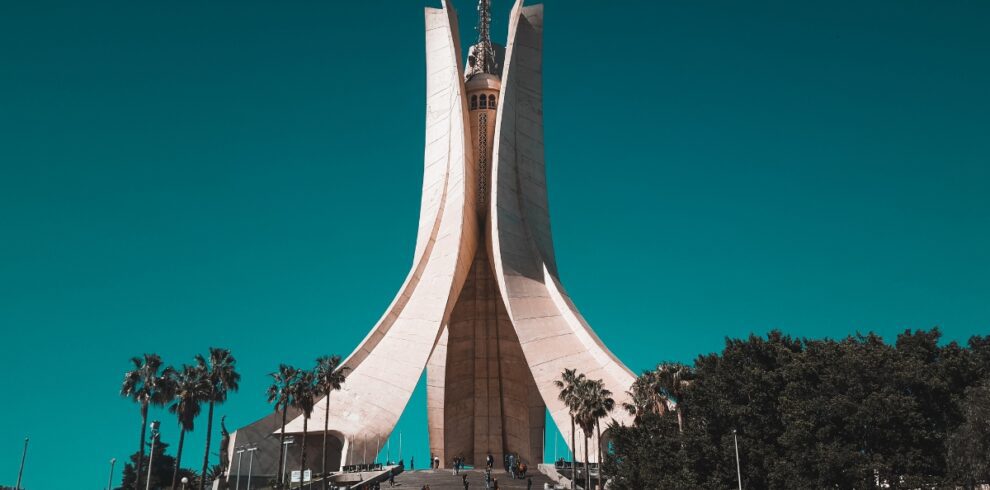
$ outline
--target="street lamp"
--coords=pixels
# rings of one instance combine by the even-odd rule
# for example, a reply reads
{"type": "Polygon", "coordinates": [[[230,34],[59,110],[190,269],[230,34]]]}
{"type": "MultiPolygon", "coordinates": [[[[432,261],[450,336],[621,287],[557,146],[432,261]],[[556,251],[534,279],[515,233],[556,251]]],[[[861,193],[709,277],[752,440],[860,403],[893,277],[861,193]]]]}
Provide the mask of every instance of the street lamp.
{"type": "Polygon", "coordinates": [[[238,446],[236,452],[238,456],[237,476],[236,479],[235,490],[240,490],[239,481],[240,476],[241,472],[241,461],[245,446],[238,446]]]}
{"type": "Polygon", "coordinates": [[[25,437],[23,450],[22,454],[22,458],[18,475],[17,482],[15,486],[15,490],[21,490],[21,486],[22,478],[26,457],[26,453],[28,448],[29,438],[25,437]]]}
{"type": "Polygon", "coordinates": [[[251,483],[253,466],[253,462],[254,452],[258,450],[256,443],[253,447],[246,449],[250,453],[249,464],[249,473],[247,483],[247,490],[251,490],[251,483]]]}
{"type": "Polygon", "coordinates": [[[114,469],[115,464],[116,460],[115,458],[111,458],[110,463],[110,470],[109,474],[107,490],[112,490],[113,485],[112,484],[114,469]]]}
{"type": "Polygon", "coordinates": [[[152,421],[150,425],[151,429],[151,449],[148,462],[148,472],[146,484],[146,490],[150,490],[152,466],[156,444],[159,437],[159,433],[160,421],[152,421]]]}
{"type": "Polygon", "coordinates": [[[181,480],[182,486],[182,490],[186,490],[186,486],[189,481],[188,477],[186,477],[184,476],[181,480]]]}
{"type": "Polygon", "coordinates": [[[280,474],[280,481],[285,482],[285,476],[287,465],[287,460],[288,446],[294,443],[294,436],[289,436],[284,439],[282,450],[283,452],[283,465],[282,470],[280,474]]]}
{"type": "Polygon", "coordinates": [[[737,434],[736,428],[732,430],[734,439],[737,470],[737,474],[738,486],[739,490],[742,490],[741,469],[739,457],[739,452],[737,434]]]}

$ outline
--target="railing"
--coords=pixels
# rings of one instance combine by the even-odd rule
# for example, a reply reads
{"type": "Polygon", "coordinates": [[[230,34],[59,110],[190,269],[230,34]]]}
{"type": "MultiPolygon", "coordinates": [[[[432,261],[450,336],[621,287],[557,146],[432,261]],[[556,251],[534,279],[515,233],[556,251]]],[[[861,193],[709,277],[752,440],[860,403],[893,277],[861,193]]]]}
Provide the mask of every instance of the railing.
{"type": "MultiPolygon", "coordinates": [[[[571,470],[575,465],[575,463],[568,461],[557,461],[554,465],[555,469],[562,470],[560,469],[571,470]]],[[[597,470],[600,464],[596,463],[588,463],[589,469],[593,470],[597,470]]],[[[578,469],[582,469],[585,467],[585,463],[581,462],[577,462],[576,465],[578,469]]]]}
{"type": "Polygon", "coordinates": [[[383,469],[383,465],[378,463],[370,464],[347,465],[343,466],[343,472],[346,473],[365,472],[376,471],[380,471],[383,469]]]}

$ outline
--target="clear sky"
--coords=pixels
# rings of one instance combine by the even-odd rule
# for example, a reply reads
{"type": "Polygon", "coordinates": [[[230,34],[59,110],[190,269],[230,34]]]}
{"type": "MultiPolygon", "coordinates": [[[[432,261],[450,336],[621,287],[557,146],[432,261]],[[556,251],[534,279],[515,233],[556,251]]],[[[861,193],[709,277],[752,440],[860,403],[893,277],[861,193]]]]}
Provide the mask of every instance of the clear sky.
{"type": "MultiPolygon", "coordinates": [[[[24,485],[30,490],[55,489],[62,474],[91,489],[104,485],[109,459],[136,451],[139,409],[117,395],[130,356],[151,351],[178,365],[214,345],[232,348],[243,376],[242,390],[218,410],[236,427],[268,413],[263,390],[279,361],[308,366],[319,354],[349,354],[388,305],[410,266],[417,224],[424,135],[423,1],[139,1],[0,0],[0,408],[0,484],[14,485],[23,437],[32,437],[24,485]]],[[[637,372],[665,359],[683,360],[720,349],[724,338],[778,328],[797,336],[841,336],[870,329],[890,338],[905,328],[941,327],[951,340],[990,330],[990,1],[623,1],[546,0],[545,117],[551,212],[562,279],[587,319],[614,352],[637,372]]],[[[419,392],[400,423],[406,453],[427,460],[424,395],[419,392]]],[[[473,40],[474,0],[457,0],[466,42],[473,40]]],[[[494,0],[496,41],[504,41],[509,0],[494,0]]],[[[186,463],[196,468],[204,436],[201,424],[189,441],[186,463]]],[[[175,420],[158,412],[167,442],[178,442],[175,420]]]]}

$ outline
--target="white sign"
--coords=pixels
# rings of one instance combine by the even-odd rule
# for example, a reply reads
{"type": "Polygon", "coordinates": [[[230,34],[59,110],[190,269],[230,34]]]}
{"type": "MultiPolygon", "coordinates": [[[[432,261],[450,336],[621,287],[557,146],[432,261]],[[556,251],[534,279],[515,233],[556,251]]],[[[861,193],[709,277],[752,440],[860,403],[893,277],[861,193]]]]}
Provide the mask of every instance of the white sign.
{"type": "Polygon", "coordinates": [[[308,470],[305,470],[303,474],[303,478],[304,482],[310,482],[312,478],[312,474],[311,470],[307,469],[308,470]]]}
{"type": "Polygon", "coordinates": [[[293,470],[291,473],[291,482],[294,483],[299,483],[301,480],[301,472],[298,470],[293,470]]]}

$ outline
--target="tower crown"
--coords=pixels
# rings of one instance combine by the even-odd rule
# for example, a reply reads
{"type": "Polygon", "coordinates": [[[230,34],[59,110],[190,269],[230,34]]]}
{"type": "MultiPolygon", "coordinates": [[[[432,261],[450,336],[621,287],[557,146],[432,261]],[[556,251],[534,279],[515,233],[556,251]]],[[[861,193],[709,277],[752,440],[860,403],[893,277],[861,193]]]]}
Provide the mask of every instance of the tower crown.
{"type": "Polygon", "coordinates": [[[476,29],[478,33],[478,40],[471,48],[469,54],[469,63],[470,69],[468,74],[468,78],[478,74],[485,74],[496,75],[496,57],[494,47],[492,43],[490,35],[491,18],[491,0],[479,0],[477,9],[479,15],[476,29]]]}

